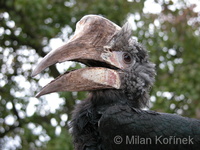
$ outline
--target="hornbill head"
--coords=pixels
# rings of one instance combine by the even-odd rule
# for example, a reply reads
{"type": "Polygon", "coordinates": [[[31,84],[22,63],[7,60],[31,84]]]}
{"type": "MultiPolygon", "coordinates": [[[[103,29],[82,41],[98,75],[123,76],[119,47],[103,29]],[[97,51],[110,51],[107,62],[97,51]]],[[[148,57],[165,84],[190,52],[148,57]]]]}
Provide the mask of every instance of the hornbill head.
{"type": "Polygon", "coordinates": [[[44,87],[42,89],[36,96],[37,97],[53,92],[64,91],[92,91],[113,89],[124,94],[130,102],[138,101],[140,106],[144,106],[146,104],[148,97],[148,90],[153,84],[155,73],[154,64],[150,63],[147,51],[131,37],[132,33],[130,25],[127,22],[122,28],[103,17],[95,15],[86,15],[76,24],[76,30],[73,37],[64,45],[55,50],[48,53],[36,67],[32,74],[34,76],[36,75],[49,66],[59,62],[70,61],[74,61],[82,63],[89,67],[67,72],[65,74],[58,77],[44,87]]]}

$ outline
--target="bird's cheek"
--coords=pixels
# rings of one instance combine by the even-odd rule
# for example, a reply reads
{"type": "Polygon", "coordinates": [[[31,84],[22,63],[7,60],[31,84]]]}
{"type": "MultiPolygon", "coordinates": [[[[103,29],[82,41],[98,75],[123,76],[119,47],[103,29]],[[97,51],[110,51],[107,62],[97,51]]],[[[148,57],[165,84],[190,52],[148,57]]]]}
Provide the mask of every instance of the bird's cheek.
{"type": "Polygon", "coordinates": [[[123,70],[123,69],[127,69],[125,68],[129,67],[129,65],[124,63],[122,58],[123,52],[121,51],[107,51],[101,54],[101,58],[109,64],[123,70]]]}

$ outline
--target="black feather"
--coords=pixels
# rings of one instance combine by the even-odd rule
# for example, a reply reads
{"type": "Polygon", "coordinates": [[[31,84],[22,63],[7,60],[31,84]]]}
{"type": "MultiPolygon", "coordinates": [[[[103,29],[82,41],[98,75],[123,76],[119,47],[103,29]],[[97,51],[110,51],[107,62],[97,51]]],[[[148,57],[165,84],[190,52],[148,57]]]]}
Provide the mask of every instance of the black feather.
{"type": "Polygon", "coordinates": [[[159,113],[152,111],[145,111],[131,106],[123,93],[119,93],[114,90],[106,90],[102,91],[97,91],[91,94],[89,98],[79,104],[75,110],[73,118],[74,118],[71,123],[73,129],[72,133],[74,138],[75,149],[78,150],[94,149],[99,150],[120,150],[124,149],[128,150],[145,148],[146,149],[166,149],[170,150],[185,149],[191,149],[196,150],[200,145],[200,122],[199,120],[187,118],[172,114],[159,113]],[[181,139],[183,141],[184,137],[186,139],[186,143],[180,143],[176,142],[169,144],[163,144],[165,139],[170,139],[171,136],[173,140],[181,139]],[[121,136],[124,141],[120,144],[116,144],[114,141],[116,136],[121,136]],[[139,143],[138,137],[139,139],[143,138],[148,139],[150,141],[144,144],[139,143]],[[130,142],[133,137],[137,138],[136,139],[130,142]]]}

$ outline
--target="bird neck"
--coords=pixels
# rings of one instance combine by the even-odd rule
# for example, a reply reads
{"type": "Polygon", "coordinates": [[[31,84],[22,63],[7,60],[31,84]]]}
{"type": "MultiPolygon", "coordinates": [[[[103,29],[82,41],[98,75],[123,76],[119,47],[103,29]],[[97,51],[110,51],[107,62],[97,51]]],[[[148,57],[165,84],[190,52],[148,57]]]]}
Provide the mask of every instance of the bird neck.
{"type": "MultiPolygon", "coordinates": [[[[101,145],[102,140],[100,136],[99,137],[98,124],[101,117],[103,113],[104,115],[106,111],[112,109],[114,105],[125,105],[129,107],[137,108],[141,108],[138,106],[140,106],[137,100],[135,101],[129,100],[126,95],[122,90],[116,90],[112,89],[114,90],[107,90],[91,91],[88,98],[87,98],[83,101],[77,105],[73,113],[72,118],[70,125],[72,128],[72,136],[74,137],[75,149],[81,149],[86,145],[91,145],[91,141],[86,137],[93,137],[96,141],[96,143],[92,143],[97,145],[97,147],[101,145]]],[[[128,107],[123,107],[126,108],[128,107]]]]}
{"type": "Polygon", "coordinates": [[[106,90],[92,91],[89,96],[89,98],[91,102],[94,107],[101,107],[106,109],[106,108],[111,106],[112,105],[120,104],[121,105],[128,105],[131,106],[129,107],[140,108],[140,104],[138,100],[138,99],[129,100],[125,93],[121,90],[117,90],[113,89],[114,90],[106,90]]]}

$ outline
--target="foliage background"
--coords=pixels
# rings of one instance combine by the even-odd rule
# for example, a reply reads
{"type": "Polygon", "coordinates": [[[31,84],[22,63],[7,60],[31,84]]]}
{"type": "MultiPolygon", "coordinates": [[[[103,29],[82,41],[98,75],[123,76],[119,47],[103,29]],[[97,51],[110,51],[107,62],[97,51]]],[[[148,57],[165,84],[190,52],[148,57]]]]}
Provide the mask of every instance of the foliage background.
{"type": "Polygon", "coordinates": [[[138,0],[88,0],[87,2],[83,0],[0,0],[0,149],[5,150],[20,149],[24,150],[31,149],[37,150],[46,149],[50,150],[61,149],[72,150],[71,139],[68,128],[68,123],[75,103],[87,96],[85,92],[68,92],[48,95],[36,100],[34,96],[42,86],[68,69],[78,68],[83,65],[72,63],[68,64],[66,63],[54,66],[34,78],[31,77],[31,72],[41,58],[45,56],[54,47],[58,46],[67,41],[75,29],[76,22],[83,16],[87,14],[99,14],[111,20],[121,26],[128,20],[133,26],[133,34],[149,51],[151,56],[151,60],[157,65],[157,74],[155,86],[152,89],[150,101],[150,109],[163,112],[174,113],[189,117],[200,118],[200,23],[200,6],[195,4],[195,0],[148,0],[144,1],[138,0]]]}

